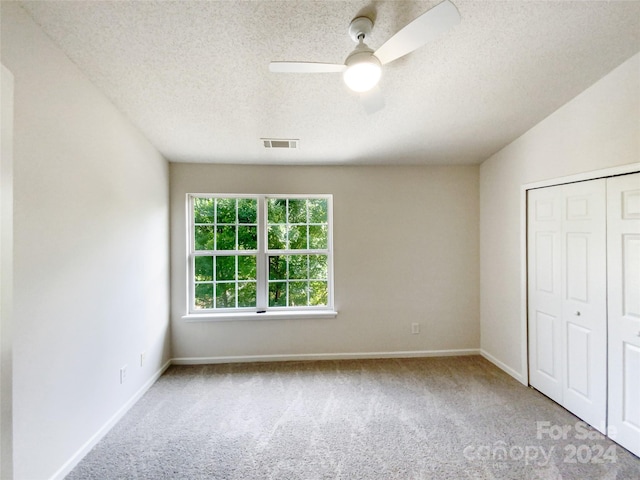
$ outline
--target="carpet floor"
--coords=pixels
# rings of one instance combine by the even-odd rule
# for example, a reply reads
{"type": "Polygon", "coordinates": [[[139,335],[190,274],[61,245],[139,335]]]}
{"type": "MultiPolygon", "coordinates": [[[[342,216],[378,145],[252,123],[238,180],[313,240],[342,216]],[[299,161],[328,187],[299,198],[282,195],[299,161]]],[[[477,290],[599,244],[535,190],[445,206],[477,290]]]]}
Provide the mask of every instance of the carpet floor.
{"type": "Polygon", "coordinates": [[[535,390],[523,386],[480,356],[461,357],[172,366],[66,478],[70,480],[86,479],[239,479],[307,479],[438,479],[568,479],[621,480],[640,479],[640,459],[623,449],[535,390]]]}

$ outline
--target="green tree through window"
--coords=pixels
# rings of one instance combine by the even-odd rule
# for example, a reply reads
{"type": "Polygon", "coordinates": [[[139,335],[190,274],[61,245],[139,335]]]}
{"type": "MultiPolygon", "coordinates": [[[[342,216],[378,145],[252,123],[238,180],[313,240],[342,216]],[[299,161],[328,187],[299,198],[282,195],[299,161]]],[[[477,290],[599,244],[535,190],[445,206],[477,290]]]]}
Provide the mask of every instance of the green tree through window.
{"type": "Polygon", "coordinates": [[[191,195],[190,200],[190,266],[191,290],[190,312],[247,310],[332,308],[331,281],[332,276],[331,227],[331,197],[327,195],[315,196],[243,196],[191,195]]]}
{"type": "Polygon", "coordinates": [[[192,203],[193,229],[193,247],[194,309],[224,309],[248,307],[257,307],[256,287],[256,261],[258,248],[257,217],[258,202],[255,198],[194,197],[192,203]]]}
{"type": "Polygon", "coordinates": [[[274,307],[327,306],[329,299],[328,273],[329,217],[328,198],[268,198],[267,204],[269,269],[269,306],[274,307]]]}

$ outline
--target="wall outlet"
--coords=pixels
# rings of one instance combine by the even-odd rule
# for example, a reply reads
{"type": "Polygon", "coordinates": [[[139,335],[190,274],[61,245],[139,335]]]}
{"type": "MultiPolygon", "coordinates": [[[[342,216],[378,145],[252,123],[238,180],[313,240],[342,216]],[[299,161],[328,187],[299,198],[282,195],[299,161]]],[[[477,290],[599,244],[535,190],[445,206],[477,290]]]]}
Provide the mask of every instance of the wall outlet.
{"type": "Polygon", "coordinates": [[[144,351],[140,353],[140,367],[143,367],[146,361],[146,351],[144,351]]]}
{"type": "Polygon", "coordinates": [[[120,382],[122,385],[125,381],[127,376],[127,365],[124,365],[120,370],[120,382]]]}
{"type": "Polygon", "coordinates": [[[420,332],[420,324],[418,323],[412,323],[411,326],[411,333],[414,334],[419,334],[420,332]]]}

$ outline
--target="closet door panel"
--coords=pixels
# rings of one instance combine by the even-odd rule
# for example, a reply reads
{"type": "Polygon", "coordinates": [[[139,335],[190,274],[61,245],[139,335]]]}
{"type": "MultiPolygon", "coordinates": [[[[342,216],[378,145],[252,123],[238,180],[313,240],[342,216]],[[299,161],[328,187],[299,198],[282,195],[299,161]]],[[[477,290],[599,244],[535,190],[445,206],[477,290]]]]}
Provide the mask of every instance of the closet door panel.
{"type": "Polygon", "coordinates": [[[572,184],[563,186],[562,257],[562,287],[563,351],[566,356],[565,379],[563,394],[563,406],[602,432],[606,432],[606,391],[607,387],[606,370],[607,347],[606,270],[606,180],[600,179],[572,184]]]}
{"type": "Polygon", "coordinates": [[[529,303],[528,307],[529,371],[531,385],[557,402],[562,403],[563,373],[561,302],[561,223],[562,187],[556,187],[528,191],[528,291],[529,303]]]}
{"type": "Polygon", "coordinates": [[[608,425],[610,437],[640,457],[640,173],[607,179],[607,218],[608,308],[608,350],[609,360],[608,425]]]}
{"type": "Polygon", "coordinates": [[[606,313],[606,182],[602,179],[528,191],[528,280],[529,372],[531,385],[604,433],[606,426],[606,313]]]}
{"type": "Polygon", "coordinates": [[[590,380],[592,373],[590,367],[592,361],[592,357],[590,345],[592,343],[591,332],[589,329],[582,327],[571,322],[567,322],[567,358],[574,359],[582,359],[582,362],[573,361],[567,363],[567,388],[584,398],[589,398],[591,389],[590,380]]]}
{"type": "Polygon", "coordinates": [[[630,426],[634,430],[640,431],[640,383],[638,380],[638,372],[640,372],[640,347],[627,342],[623,343],[623,395],[622,402],[623,406],[622,413],[622,421],[630,426]]]}

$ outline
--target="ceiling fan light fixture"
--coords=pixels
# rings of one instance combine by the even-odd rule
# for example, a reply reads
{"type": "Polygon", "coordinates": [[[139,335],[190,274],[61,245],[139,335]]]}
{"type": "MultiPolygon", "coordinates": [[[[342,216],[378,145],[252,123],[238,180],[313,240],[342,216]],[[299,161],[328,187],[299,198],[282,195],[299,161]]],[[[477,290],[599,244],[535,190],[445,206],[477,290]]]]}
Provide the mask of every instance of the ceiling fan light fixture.
{"type": "Polygon", "coordinates": [[[344,81],[349,88],[354,91],[359,93],[369,91],[378,84],[381,76],[381,62],[370,52],[359,52],[350,56],[346,62],[347,68],[343,74],[344,81]]]}
{"type": "Polygon", "coordinates": [[[365,16],[356,17],[350,23],[348,31],[350,37],[358,44],[343,64],[310,62],[293,62],[279,61],[270,63],[269,68],[272,72],[291,73],[322,73],[341,72],[346,85],[353,91],[360,93],[372,92],[360,96],[364,106],[366,97],[374,97],[379,99],[371,104],[374,108],[370,111],[377,111],[384,104],[379,95],[373,95],[378,89],[373,90],[381,78],[381,67],[413,51],[434,40],[459,23],[461,18],[456,6],[449,0],[444,0],[403,27],[374,51],[365,44],[365,39],[368,39],[373,27],[373,20],[365,16]]]}

